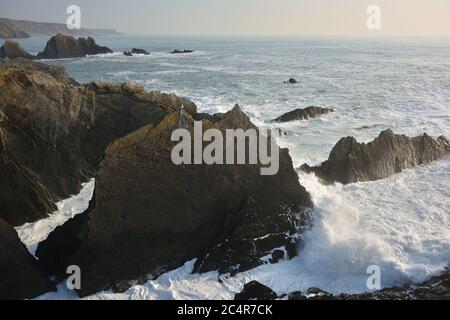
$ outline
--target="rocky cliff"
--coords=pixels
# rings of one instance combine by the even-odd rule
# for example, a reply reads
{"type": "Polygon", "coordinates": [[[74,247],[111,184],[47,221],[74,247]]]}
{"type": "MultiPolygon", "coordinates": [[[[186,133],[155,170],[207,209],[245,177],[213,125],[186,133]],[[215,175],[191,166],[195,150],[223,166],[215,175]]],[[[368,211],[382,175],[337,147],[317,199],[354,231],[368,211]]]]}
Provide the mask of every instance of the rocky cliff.
{"type": "Polygon", "coordinates": [[[32,37],[26,32],[17,28],[17,27],[12,24],[6,22],[1,19],[0,20],[0,38],[8,39],[13,38],[28,38],[32,37]]]}
{"type": "MultiPolygon", "coordinates": [[[[55,234],[39,245],[38,254],[40,260],[54,266],[50,260],[56,255],[66,258],[66,264],[78,264],[83,271],[82,289],[77,292],[83,296],[105,289],[124,290],[136,280],[145,277],[149,273],[156,277],[163,272],[178,267],[188,260],[199,257],[196,272],[218,270],[223,273],[245,271],[263,263],[261,257],[270,254],[272,250],[295,242],[297,227],[307,225],[311,203],[309,195],[299,183],[287,150],[280,150],[280,172],[274,176],[260,176],[261,165],[174,165],[171,159],[171,150],[175,144],[170,138],[173,131],[181,125],[192,132],[194,118],[186,112],[176,112],[165,117],[159,124],[146,126],[111,144],[108,148],[97,175],[95,197],[87,213],[89,219],[86,227],[73,220],[58,230],[59,234],[70,234],[71,243],[81,243],[71,257],[67,258],[67,251],[58,251],[58,238],[65,241],[55,234]]],[[[220,130],[255,127],[237,105],[231,112],[206,119],[201,114],[196,118],[202,121],[204,129],[213,128],[220,130]]]]}
{"type": "Polygon", "coordinates": [[[66,24],[60,23],[54,23],[38,22],[22,20],[16,20],[4,18],[0,18],[0,38],[27,38],[31,36],[35,37],[44,36],[52,36],[58,33],[63,33],[78,36],[86,36],[109,35],[119,34],[114,29],[89,29],[71,30],[67,28],[66,24]]]}
{"type": "Polygon", "coordinates": [[[2,133],[2,156],[0,169],[11,182],[2,186],[3,191],[0,196],[1,216],[14,226],[41,218],[55,209],[54,202],[79,192],[82,183],[93,177],[98,161],[102,159],[106,146],[113,141],[145,125],[157,123],[166,115],[180,109],[183,104],[194,113],[196,109],[195,105],[189,101],[172,95],[145,92],[142,87],[126,84],[107,84],[98,82],[81,86],[68,76],[63,68],[20,59],[3,59],[0,63],[0,105],[2,133]]]}

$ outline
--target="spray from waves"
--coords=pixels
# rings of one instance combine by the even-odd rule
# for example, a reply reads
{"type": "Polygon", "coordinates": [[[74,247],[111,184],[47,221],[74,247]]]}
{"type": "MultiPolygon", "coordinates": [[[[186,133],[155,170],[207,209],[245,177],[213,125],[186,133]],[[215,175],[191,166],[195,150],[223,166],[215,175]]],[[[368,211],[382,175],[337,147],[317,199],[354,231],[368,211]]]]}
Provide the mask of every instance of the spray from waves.
{"type": "Polygon", "coordinates": [[[328,286],[331,291],[352,292],[364,291],[367,266],[378,265],[382,272],[382,286],[386,287],[403,284],[407,282],[420,282],[443,269],[450,261],[450,174],[450,157],[430,165],[407,170],[384,180],[359,184],[328,186],[321,185],[314,176],[301,174],[300,181],[311,193],[316,207],[314,226],[307,234],[305,247],[299,252],[303,267],[324,279],[330,279],[328,286]]]}

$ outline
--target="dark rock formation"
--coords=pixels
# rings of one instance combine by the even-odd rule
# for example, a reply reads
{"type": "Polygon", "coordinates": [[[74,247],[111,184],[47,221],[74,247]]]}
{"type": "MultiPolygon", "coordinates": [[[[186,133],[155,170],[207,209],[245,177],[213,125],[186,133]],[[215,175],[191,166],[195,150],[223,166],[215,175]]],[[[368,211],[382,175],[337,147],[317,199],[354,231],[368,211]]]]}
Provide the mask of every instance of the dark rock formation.
{"type": "Polygon", "coordinates": [[[269,258],[270,263],[274,264],[275,263],[279,262],[280,260],[284,259],[285,253],[283,250],[277,249],[273,251],[270,260],[269,258]]]}
{"type": "Polygon", "coordinates": [[[88,55],[95,55],[99,54],[112,53],[112,50],[106,47],[102,47],[97,45],[92,37],[84,38],[79,38],[77,39],[69,35],[59,33],[48,41],[46,46],[43,52],[40,52],[37,56],[38,59],[52,59],[69,58],[84,57],[88,55]]]}
{"type": "Polygon", "coordinates": [[[256,281],[252,281],[252,282],[245,284],[243,289],[241,293],[236,294],[234,300],[263,300],[267,301],[270,300],[274,300],[278,298],[277,294],[271,289],[267,287],[256,281]]]}
{"type": "Polygon", "coordinates": [[[31,37],[28,33],[17,28],[13,25],[9,24],[5,22],[0,19],[0,38],[6,39],[17,38],[29,38],[31,37]]]}
{"type": "Polygon", "coordinates": [[[131,51],[132,54],[138,54],[149,55],[149,52],[145,51],[147,50],[137,48],[133,48],[131,51]]]}
{"type": "Polygon", "coordinates": [[[320,115],[327,114],[335,111],[331,108],[326,108],[311,106],[306,108],[302,109],[299,108],[284,114],[277,118],[272,121],[277,122],[286,122],[300,120],[305,120],[311,118],[316,118],[320,116],[320,115]]]}
{"type": "Polygon", "coordinates": [[[1,217],[11,224],[18,225],[41,218],[55,209],[54,202],[79,192],[82,183],[93,177],[98,162],[102,159],[106,146],[113,141],[147,124],[156,124],[167,114],[180,110],[183,104],[186,111],[196,113],[196,106],[192,102],[178,97],[157,92],[146,93],[141,86],[126,84],[109,84],[97,82],[86,85],[79,85],[66,74],[63,68],[20,59],[3,59],[0,63],[0,111],[2,115],[2,151],[0,171],[10,180],[9,184],[2,184],[0,197],[1,217]]]}
{"type": "Polygon", "coordinates": [[[297,80],[293,78],[291,78],[287,81],[284,81],[285,84],[296,84],[297,82],[297,80]]]}
{"type": "Polygon", "coordinates": [[[177,49],[169,53],[172,54],[181,54],[192,53],[195,51],[191,50],[177,50],[177,49]]]}
{"type": "Polygon", "coordinates": [[[416,137],[410,138],[404,135],[395,135],[392,130],[387,130],[382,132],[375,140],[366,144],[357,142],[355,138],[351,137],[342,138],[335,146],[330,154],[329,159],[317,167],[311,167],[305,164],[300,169],[308,173],[314,172],[319,177],[328,182],[339,182],[345,184],[357,182],[379,180],[400,172],[404,169],[419,165],[426,164],[439,159],[450,152],[450,143],[446,138],[441,136],[436,140],[426,134],[416,137]]]}
{"type": "Polygon", "coordinates": [[[0,300],[7,300],[30,299],[50,291],[54,291],[55,287],[52,284],[41,272],[38,265],[35,260],[30,254],[26,248],[21,242],[14,228],[7,224],[4,220],[0,219],[0,300]]]}
{"type": "MultiPolygon", "coordinates": [[[[244,271],[261,264],[260,258],[289,242],[291,236],[296,230],[296,224],[305,225],[308,221],[308,214],[311,203],[309,194],[300,186],[287,150],[281,150],[279,174],[274,176],[260,176],[260,165],[173,165],[171,158],[171,150],[176,143],[170,141],[172,131],[182,125],[192,132],[194,119],[189,114],[177,112],[167,116],[161,123],[144,127],[113,143],[109,146],[97,176],[95,204],[89,213],[88,232],[87,237],[69,260],[70,264],[80,265],[83,273],[81,297],[106,289],[122,290],[126,288],[128,281],[138,279],[149,273],[155,276],[181,265],[186,261],[200,256],[195,270],[201,272],[218,269],[222,272],[244,271]]],[[[204,130],[214,128],[221,130],[237,128],[245,129],[254,127],[238,106],[231,111],[202,120],[204,130]]]]}
{"type": "Polygon", "coordinates": [[[145,55],[149,55],[149,54],[146,50],[142,49],[134,48],[130,51],[124,51],[124,55],[127,56],[133,56],[135,54],[145,55]]]}
{"type": "Polygon", "coordinates": [[[0,49],[0,58],[20,58],[33,59],[34,57],[23,49],[18,43],[10,40],[6,40],[0,49]]]}

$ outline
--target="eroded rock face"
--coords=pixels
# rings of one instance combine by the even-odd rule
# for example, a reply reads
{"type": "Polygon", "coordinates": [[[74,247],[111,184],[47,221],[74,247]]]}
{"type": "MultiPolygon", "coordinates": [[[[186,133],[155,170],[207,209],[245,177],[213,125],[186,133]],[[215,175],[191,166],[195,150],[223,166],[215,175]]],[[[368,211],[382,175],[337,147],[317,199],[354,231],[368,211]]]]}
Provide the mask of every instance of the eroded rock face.
{"type": "MultiPolygon", "coordinates": [[[[219,269],[222,273],[247,270],[262,263],[260,258],[290,241],[298,225],[307,225],[311,201],[309,195],[299,183],[287,150],[281,150],[279,174],[274,176],[260,176],[260,165],[173,165],[170,153],[175,144],[170,138],[173,131],[181,125],[192,131],[194,119],[186,112],[177,112],[165,117],[161,123],[144,127],[113,143],[109,146],[97,176],[95,203],[89,213],[88,234],[79,249],[74,253],[69,262],[80,266],[83,272],[82,289],[78,292],[82,297],[105,289],[124,290],[131,280],[135,280],[150,273],[155,276],[181,265],[189,260],[200,256],[195,270],[200,272],[219,269]]],[[[214,128],[221,130],[239,128],[245,129],[255,127],[239,107],[235,107],[232,111],[203,120],[203,129],[214,128]]]]}
{"type": "Polygon", "coordinates": [[[156,124],[166,115],[181,109],[185,105],[185,110],[195,114],[197,108],[192,102],[174,95],[163,94],[158,92],[146,93],[142,87],[130,84],[111,84],[97,82],[86,85],[79,85],[67,75],[63,68],[20,59],[3,59],[0,63],[0,109],[2,120],[2,151],[0,169],[8,179],[9,183],[1,185],[3,191],[0,197],[1,217],[11,224],[18,225],[40,219],[55,209],[54,202],[80,192],[81,184],[93,177],[98,163],[103,157],[106,146],[113,141],[147,124],[156,124]]]}
{"type": "Polygon", "coordinates": [[[30,54],[24,49],[16,42],[10,40],[6,40],[0,49],[0,58],[21,58],[32,59],[35,57],[30,54]]]}
{"type": "Polygon", "coordinates": [[[330,154],[329,159],[317,167],[311,167],[305,164],[300,169],[306,172],[312,172],[322,179],[328,182],[339,182],[345,184],[364,181],[372,181],[382,179],[400,172],[404,169],[432,162],[441,158],[450,152],[450,143],[446,138],[441,136],[436,140],[426,134],[416,137],[410,138],[404,135],[397,135],[391,130],[387,130],[382,132],[375,140],[366,144],[357,142],[355,138],[351,137],[343,138],[337,143],[330,154]]]}
{"type": "Polygon", "coordinates": [[[302,109],[299,108],[284,114],[277,118],[272,121],[277,122],[286,122],[300,120],[305,120],[311,118],[316,118],[322,115],[327,114],[335,111],[331,108],[325,108],[319,107],[312,106],[302,109]]]}
{"type": "Polygon", "coordinates": [[[84,57],[88,55],[94,55],[101,54],[112,53],[111,49],[97,45],[95,41],[92,37],[82,38],[77,39],[71,36],[60,33],[53,37],[48,41],[46,46],[43,52],[40,52],[37,56],[38,59],[54,59],[69,58],[84,57]]]}
{"type": "Polygon", "coordinates": [[[37,220],[43,217],[48,213],[57,209],[49,192],[43,185],[39,183],[37,177],[26,167],[16,160],[7,147],[8,141],[7,132],[10,130],[18,130],[1,111],[0,113],[0,175],[1,179],[0,190],[1,217],[13,225],[17,225],[21,224],[25,221],[32,221],[37,220]]]}
{"type": "Polygon", "coordinates": [[[7,224],[4,220],[0,219],[0,300],[7,300],[30,299],[43,294],[47,292],[56,290],[50,281],[42,274],[36,261],[30,254],[26,248],[21,242],[14,228],[7,224]]]}

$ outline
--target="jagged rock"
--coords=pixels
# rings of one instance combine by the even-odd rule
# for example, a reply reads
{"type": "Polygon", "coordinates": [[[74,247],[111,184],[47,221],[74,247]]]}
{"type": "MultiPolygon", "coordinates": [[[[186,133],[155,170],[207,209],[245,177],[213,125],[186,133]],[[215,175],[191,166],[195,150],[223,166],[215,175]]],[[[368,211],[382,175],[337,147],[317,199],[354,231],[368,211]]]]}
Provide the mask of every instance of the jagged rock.
{"type": "Polygon", "coordinates": [[[375,140],[366,144],[357,142],[355,138],[351,137],[343,138],[337,143],[330,154],[329,159],[317,167],[310,167],[305,163],[300,169],[308,173],[312,172],[322,179],[328,182],[339,182],[345,184],[357,182],[379,180],[400,172],[404,169],[432,162],[441,158],[450,152],[450,143],[446,138],[441,136],[436,140],[426,134],[416,137],[410,138],[404,135],[397,135],[391,130],[387,130],[382,132],[375,140]]]}
{"type": "MultiPolygon", "coordinates": [[[[155,276],[181,265],[187,261],[200,256],[195,271],[204,272],[212,269],[230,272],[240,265],[248,269],[261,264],[260,258],[289,241],[289,232],[296,232],[296,223],[303,225],[308,222],[308,214],[311,203],[309,195],[299,183],[287,150],[281,150],[279,174],[274,176],[260,176],[260,165],[173,165],[171,158],[171,150],[176,143],[170,141],[171,132],[181,125],[192,131],[194,119],[186,112],[177,112],[165,117],[161,123],[144,127],[111,144],[97,174],[95,208],[89,212],[88,232],[87,237],[68,263],[79,265],[83,271],[82,288],[78,293],[83,296],[107,289],[119,290],[125,288],[127,283],[150,273],[155,276]]],[[[237,105],[231,112],[212,117],[214,121],[202,119],[203,129],[214,128],[221,130],[239,128],[245,129],[255,127],[237,105]]]]}
{"type": "Polygon", "coordinates": [[[132,52],[128,51],[124,51],[123,54],[126,56],[133,56],[132,52]]]}
{"type": "Polygon", "coordinates": [[[291,78],[287,81],[284,81],[285,84],[296,84],[297,82],[297,80],[293,78],[291,78]]]}
{"type": "Polygon", "coordinates": [[[46,46],[43,52],[38,53],[37,58],[40,59],[54,59],[69,58],[84,57],[88,55],[95,55],[99,54],[112,53],[112,50],[106,47],[98,46],[95,41],[92,37],[84,38],[79,38],[77,39],[69,35],[59,33],[48,41],[46,46]]]}
{"type": "Polygon", "coordinates": [[[0,48],[0,58],[21,58],[32,59],[35,58],[19,45],[19,43],[9,40],[5,40],[4,44],[0,48]]]}
{"type": "Polygon", "coordinates": [[[49,280],[42,274],[36,261],[30,254],[25,246],[21,242],[16,231],[2,219],[0,219],[0,300],[7,300],[30,299],[51,291],[55,291],[55,288],[49,280]]]}
{"type": "Polygon", "coordinates": [[[98,163],[103,157],[106,146],[113,141],[145,125],[158,123],[165,115],[180,110],[184,104],[186,111],[196,113],[196,106],[192,102],[176,96],[157,92],[146,93],[141,86],[130,84],[111,84],[97,82],[86,85],[79,85],[67,75],[63,68],[20,59],[1,59],[0,64],[0,111],[2,115],[2,146],[3,150],[0,171],[4,173],[10,183],[1,185],[3,191],[0,197],[1,217],[11,224],[18,225],[40,219],[55,209],[54,202],[79,192],[82,183],[93,177],[98,163]]]}
{"type": "Polygon", "coordinates": [[[2,21],[2,19],[0,19],[0,38],[6,39],[15,38],[30,38],[31,36],[26,32],[17,28],[13,25],[5,22],[7,21],[2,21]]]}
{"type": "Polygon", "coordinates": [[[145,51],[147,50],[137,48],[133,48],[131,51],[132,54],[138,54],[149,55],[149,52],[145,51]]]}
{"type": "Polygon", "coordinates": [[[179,50],[177,49],[169,53],[172,54],[181,54],[192,53],[195,51],[191,50],[179,50]]]}
{"type": "Polygon", "coordinates": [[[326,108],[311,106],[306,108],[302,109],[299,108],[284,114],[277,118],[272,121],[277,122],[286,122],[300,120],[305,120],[311,118],[316,118],[320,116],[320,115],[327,114],[331,112],[334,112],[334,109],[330,108],[326,108]]]}
{"type": "Polygon", "coordinates": [[[243,289],[241,293],[236,294],[234,300],[274,300],[278,298],[277,294],[271,289],[267,287],[256,281],[252,281],[249,283],[245,284],[243,289]]]}

